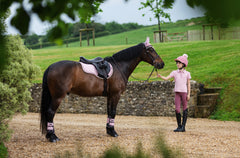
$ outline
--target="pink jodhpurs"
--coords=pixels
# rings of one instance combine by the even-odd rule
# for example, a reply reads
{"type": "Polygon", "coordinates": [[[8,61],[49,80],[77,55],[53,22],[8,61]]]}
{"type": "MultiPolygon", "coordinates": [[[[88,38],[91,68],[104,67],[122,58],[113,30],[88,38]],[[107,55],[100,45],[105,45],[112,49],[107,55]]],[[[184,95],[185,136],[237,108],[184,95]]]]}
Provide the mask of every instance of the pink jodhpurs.
{"type": "Polygon", "coordinates": [[[183,110],[183,111],[187,109],[187,103],[188,105],[187,97],[187,93],[185,92],[175,92],[175,109],[177,113],[180,113],[180,107],[182,102],[183,110]]]}

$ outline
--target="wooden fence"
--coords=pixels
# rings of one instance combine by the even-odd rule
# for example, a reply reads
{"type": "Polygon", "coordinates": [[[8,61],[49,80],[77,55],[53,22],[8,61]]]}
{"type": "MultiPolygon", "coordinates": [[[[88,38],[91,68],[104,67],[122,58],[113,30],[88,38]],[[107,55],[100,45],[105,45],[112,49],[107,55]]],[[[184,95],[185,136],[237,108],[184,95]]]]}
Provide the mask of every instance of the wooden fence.
{"type": "MultiPolygon", "coordinates": [[[[225,40],[236,39],[240,39],[240,27],[224,28],[213,27],[212,31],[211,29],[199,30],[189,30],[185,32],[169,33],[165,32],[164,34],[163,32],[163,41],[166,42],[186,41],[191,41],[210,40],[225,40]]],[[[159,38],[158,33],[154,33],[154,41],[155,43],[159,43],[159,38]]]]}

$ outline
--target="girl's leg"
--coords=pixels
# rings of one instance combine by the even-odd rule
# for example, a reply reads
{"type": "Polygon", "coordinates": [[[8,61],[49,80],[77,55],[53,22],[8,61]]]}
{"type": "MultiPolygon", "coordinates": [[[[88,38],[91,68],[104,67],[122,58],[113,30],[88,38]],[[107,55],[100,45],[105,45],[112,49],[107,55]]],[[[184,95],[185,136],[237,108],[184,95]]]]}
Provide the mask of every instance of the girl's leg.
{"type": "Polygon", "coordinates": [[[180,113],[181,97],[181,96],[179,92],[176,92],[175,95],[175,107],[176,113],[180,113]]]}
{"type": "Polygon", "coordinates": [[[187,108],[188,103],[187,98],[187,93],[181,93],[182,103],[183,107],[183,111],[185,111],[187,108]]]}
{"type": "Polygon", "coordinates": [[[182,100],[183,110],[183,114],[182,127],[180,131],[183,132],[185,132],[185,128],[187,120],[188,112],[187,103],[188,105],[187,97],[187,93],[183,93],[181,94],[182,100]]]}
{"type": "Polygon", "coordinates": [[[177,123],[178,126],[177,129],[174,130],[174,132],[180,132],[181,128],[182,130],[181,121],[180,106],[181,102],[181,98],[179,94],[179,93],[176,92],[175,95],[175,111],[177,123]]]}

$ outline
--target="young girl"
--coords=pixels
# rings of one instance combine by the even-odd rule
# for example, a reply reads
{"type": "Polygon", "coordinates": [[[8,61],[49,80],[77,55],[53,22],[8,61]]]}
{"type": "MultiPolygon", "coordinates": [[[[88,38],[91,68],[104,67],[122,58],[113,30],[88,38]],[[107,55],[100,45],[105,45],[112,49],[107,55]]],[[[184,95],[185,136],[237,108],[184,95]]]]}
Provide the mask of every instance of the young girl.
{"type": "Polygon", "coordinates": [[[172,71],[169,76],[165,77],[158,74],[158,78],[159,77],[165,80],[169,80],[170,78],[174,78],[175,82],[175,89],[174,87],[175,95],[175,110],[178,128],[173,131],[176,132],[185,132],[185,127],[187,119],[188,111],[187,104],[190,98],[190,81],[191,77],[190,72],[186,71],[185,68],[188,64],[188,59],[187,61],[188,56],[187,54],[183,54],[183,56],[180,56],[176,59],[175,59],[177,66],[178,70],[172,71]],[[181,124],[181,119],[180,108],[181,102],[183,106],[183,119],[181,124]]]}

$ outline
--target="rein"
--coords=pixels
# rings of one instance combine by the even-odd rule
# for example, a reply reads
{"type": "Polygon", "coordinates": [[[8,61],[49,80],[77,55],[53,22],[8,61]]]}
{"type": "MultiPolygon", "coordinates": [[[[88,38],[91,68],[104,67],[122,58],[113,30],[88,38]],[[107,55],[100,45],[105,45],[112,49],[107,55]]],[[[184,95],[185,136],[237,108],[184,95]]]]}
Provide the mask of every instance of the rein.
{"type": "Polygon", "coordinates": [[[158,73],[156,68],[153,67],[153,68],[149,76],[148,76],[147,80],[143,80],[139,79],[136,78],[131,75],[132,78],[139,81],[149,81],[149,80],[152,75],[154,71],[154,70],[158,73]]]}
{"type": "Polygon", "coordinates": [[[148,78],[147,80],[148,82],[154,70],[158,71],[157,70],[157,69],[153,67],[153,69],[148,78]]]}

